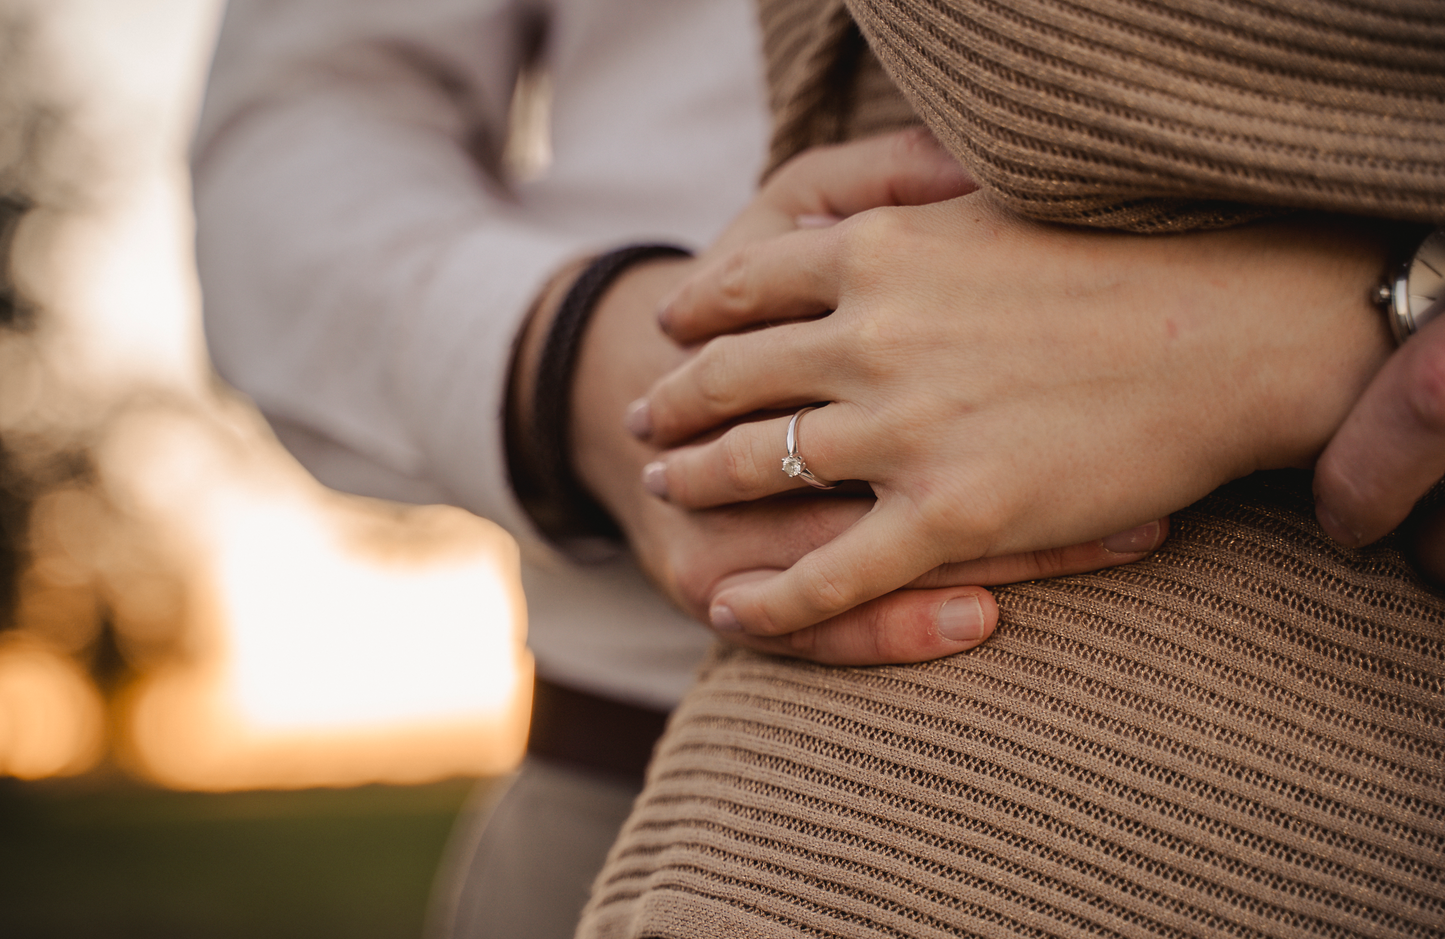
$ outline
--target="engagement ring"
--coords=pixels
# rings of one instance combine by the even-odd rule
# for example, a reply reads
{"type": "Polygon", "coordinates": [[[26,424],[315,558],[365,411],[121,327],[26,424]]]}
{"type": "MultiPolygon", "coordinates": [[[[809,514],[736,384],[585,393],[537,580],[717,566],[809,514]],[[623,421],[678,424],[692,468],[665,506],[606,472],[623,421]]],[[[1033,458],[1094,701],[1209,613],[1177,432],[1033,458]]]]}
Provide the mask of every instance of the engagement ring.
{"type": "Polygon", "coordinates": [[[798,423],[803,414],[816,408],[809,406],[801,409],[792,416],[787,429],[786,440],[787,455],[782,459],[782,470],[787,476],[801,478],[815,488],[824,489],[834,489],[837,484],[821,480],[808,470],[805,462],[799,453],[798,440],[798,423]]]}

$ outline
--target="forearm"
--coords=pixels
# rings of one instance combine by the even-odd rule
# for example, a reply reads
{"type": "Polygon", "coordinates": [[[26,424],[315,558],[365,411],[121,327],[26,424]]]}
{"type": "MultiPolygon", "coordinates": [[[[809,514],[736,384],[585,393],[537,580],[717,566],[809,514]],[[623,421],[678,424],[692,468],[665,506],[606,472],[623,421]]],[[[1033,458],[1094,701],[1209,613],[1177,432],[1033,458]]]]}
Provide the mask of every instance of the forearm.
{"type": "MultiPolygon", "coordinates": [[[[296,447],[326,482],[395,498],[420,492],[518,525],[508,501],[498,423],[511,340],[536,288],[560,259],[578,250],[577,241],[529,224],[487,179],[468,144],[469,136],[499,125],[484,101],[501,93],[472,83],[448,89],[439,77],[453,63],[444,44],[422,47],[414,35],[405,56],[378,40],[315,46],[270,64],[255,80],[226,60],[265,58],[260,37],[244,31],[223,42],[196,162],[198,256],[206,298],[207,336],[218,371],[254,398],[285,439],[302,435],[315,445],[296,447]]],[[[453,33],[504,39],[507,24],[470,22],[454,25],[453,33]]],[[[237,4],[238,15],[256,15],[256,5],[237,4]]]]}
{"type": "Polygon", "coordinates": [[[504,460],[503,416],[512,352],[537,292],[568,259],[611,244],[663,234],[684,243],[704,242],[746,201],[764,128],[749,11],[741,0],[690,6],[667,18],[648,18],[646,3],[620,0],[608,17],[591,16],[583,3],[551,6],[554,158],[546,175],[504,193],[488,172],[505,137],[516,11],[504,4],[481,16],[448,0],[358,6],[345,0],[234,0],[229,9],[196,155],[200,260],[207,303],[207,332],[218,368],[257,402],[323,481],[372,494],[450,501],[502,522],[527,546],[541,543],[511,494],[504,460]],[[589,105],[598,99],[635,103],[622,117],[589,105]],[[718,54],[701,62],[701,48],[718,54]]]}
{"type": "MultiPolygon", "coordinates": [[[[1390,256],[1394,226],[1362,220],[1309,214],[1229,231],[1181,237],[1181,243],[1196,243],[1204,253],[1185,289],[1199,293],[1199,306],[1182,297],[1178,305],[1186,328],[1204,329],[1198,354],[1213,373],[1219,397],[1208,409],[1220,419],[1205,423],[1199,446],[1215,453],[1234,453],[1240,462],[1220,467],[1231,478],[1259,469],[1311,466],[1393,348],[1388,328],[1370,299],[1390,256]]],[[[1165,318],[1161,357],[1171,370],[1188,364],[1170,353],[1180,338],[1172,333],[1179,323],[1172,315],[1165,318]]],[[[1187,385],[1179,385],[1176,414],[1191,414],[1187,385]]]]}
{"type": "MultiPolygon", "coordinates": [[[[248,162],[254,154],[238,149],[235,165],[220,165],[198,184],[198,251],[207,303],[207,336],[218,371],[251,396],[268,416],[321,433],[396,474],[435,480],[457,502],[494,516],[498,510],[469,485],[473,473],[496,463],[498,424],[509,350],[532,295],[558,261],[580,249],[575,240],[506,223],[476,205],[474,170],[468,168],[464,188],[407,186],[418,161],[399,160],[346,190],[328,189],[327,174],[294,162],[311,159],[322,166],[346,159],[329,140],[301,141],[310,116],[302,108],[254,131],[257,146],[288,144],[290,159],[270,166],[248,162]],[[276,203],[256,199],[257,192],[277,194],[276,203]],[[457,211],[469,201],[477,212],[457,211]]],[[[351,140],[375,154],[385,142],[362,133],[351,140]]]]}

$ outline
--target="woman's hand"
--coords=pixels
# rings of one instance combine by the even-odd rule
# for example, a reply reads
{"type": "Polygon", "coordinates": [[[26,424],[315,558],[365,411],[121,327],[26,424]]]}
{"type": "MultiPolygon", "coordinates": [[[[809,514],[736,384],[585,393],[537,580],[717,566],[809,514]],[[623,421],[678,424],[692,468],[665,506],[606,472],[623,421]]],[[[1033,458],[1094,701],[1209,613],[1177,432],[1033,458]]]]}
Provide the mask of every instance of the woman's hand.
{"type": "MultiPolygon", "coordinates": [[[[873,500],[865,498],[787,497],[692,511],[651,498],[640,484],[641,467],[657,457],[657,451],[626,433],[621,418],[625,406],[683,355],[656,327],[657,302],[692,267],[690,262],[663,262],[638,270],[605,297],[578,369],[574,413],[576,463],[581,477],[622,526],[643,570],[682,609],[706,622],[711,598],[720,591],[773,576],[848,529],[869,512],[873,500]]],[[[985,586],[1096,569],[1139,559],[1164,541],[1165,527],[1156,523],[1142,531],[1064,548],[948,566],[930,572],[912,589],[891,592],[807,628],[776,637],[760,637],[727,630],[724,638],[756,649],[831,664],[877,664],[922,661],[967,650],[987,639],[997,625],[998,608],[985,586]]]]}
{"type": "MultiPolygon", "coordinates": [[[[1365,298],[1385,259],[1381,240],[1357,225],[1315,217],[1209,233],[1146,237],[1043,226],[1012,217],[980,193],[936,205],[869,211],[827,229],[797,232],[718,258],[684,286],[662,312],[663,328],[682,343],[776,322],[772,328],[715,338],[635,407],[651,443],[672,445],[748,415],[828,402],[800,421],[801,453],[816,476],[870,482],[878,502],[858,524],[775,577],[718,591],[709,612],[715,625],[772,636],[798,629],[913,581],[938,565],[1086,541],[1129,528],[1189,504],[1222,483],[1261,468],[1310,465],[1389,352],[1388,334],[1365,298]]],[[[648,488],[679,506],[698,508],[754,499],[805,486],[781,472],[787,413],[738,425],[715,439],[669,452],[643,472],[648,488]]]]}
{"type": "MultiPolygon", "coordinates": [[[[656,449],[635,439],[622,427],[625,406],[687,356],[658,327],[656,313],[662,298],[715,253],[695,261],[659,261],[629,270],[603,298],[587,331],[574,382],[571,439],[574,466],[585,485],[623,527],[644,571],[683,609],[705,620],[710,598],[721,589],[773,575],[848,528],[869,511],[871,498],[787,498],[693,512],[652,499],[640,484],[640,468],[657,457],[656,449]]],[[[842,665],[920,661],[965,650],[986,639],[998,618],[990,593],[980,586],[1095,569],[1138,559],[1159,545],[1166,529],[1158,524],[1120,538],[936,569],[916,589],[894,592],[810,628],[772,639],[730,632],[730,639],[762,650],[842,665]]],[[[797,228],[797,217],[847,215],[873,204],[950,198],[973,187],[954,162],[924,134],[909,132],[815,152],[780,171],[723,237],[716,253],[797,228]]],[[[569,278],[562,278],[542,304],[518,355],[516,402],[529,402],[536,358],[553,309],[569,278]]]]}

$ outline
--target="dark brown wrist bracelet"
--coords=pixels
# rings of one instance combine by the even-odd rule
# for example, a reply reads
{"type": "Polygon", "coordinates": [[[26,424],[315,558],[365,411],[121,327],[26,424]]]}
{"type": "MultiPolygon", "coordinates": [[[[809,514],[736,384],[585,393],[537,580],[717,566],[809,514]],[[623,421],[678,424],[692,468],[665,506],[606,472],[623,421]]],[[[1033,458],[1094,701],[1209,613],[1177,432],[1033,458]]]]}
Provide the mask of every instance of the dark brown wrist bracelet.
{"type": "Polygon", "coordinates": [[[566,293],[549,328],[539,359],[529,427],[508,427],[508,464],[514,490],[542,533],[571,554],[583,558],[599,555],[597,541],[620,542],[623,536],[615,522],[582,485],[573,468],[568,437],[571,417],[571,391],[583,335],[600,300],[621,274],[634,265],[659,258],[691,257],[691,251],[670,244],[635,244],[599,255],[583,270],[566,293]]]}

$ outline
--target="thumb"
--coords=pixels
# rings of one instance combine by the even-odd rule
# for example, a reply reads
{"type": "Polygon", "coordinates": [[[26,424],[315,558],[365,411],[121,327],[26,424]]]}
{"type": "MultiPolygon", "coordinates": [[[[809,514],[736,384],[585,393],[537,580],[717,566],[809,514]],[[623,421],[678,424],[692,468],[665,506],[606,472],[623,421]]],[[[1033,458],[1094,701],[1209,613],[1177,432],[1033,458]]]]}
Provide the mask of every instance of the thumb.
{"type": "Polygon", "coordinates": [[[1316,464],[1315,487],[1317,514],[1325,530],[1338,541],[1351,546],[1369,543],[1386,534],[1406,517],[1416,501],[1445,473],[1445,317],[1431,322],[1393,354],[1371,382],[1316,464]]]}

